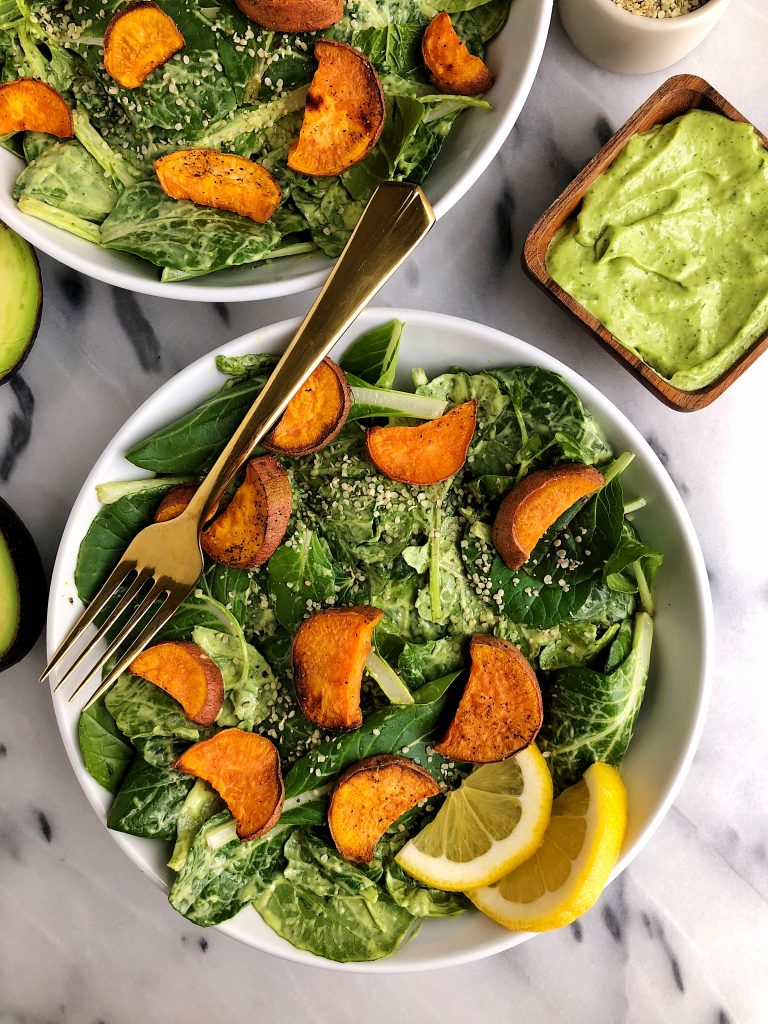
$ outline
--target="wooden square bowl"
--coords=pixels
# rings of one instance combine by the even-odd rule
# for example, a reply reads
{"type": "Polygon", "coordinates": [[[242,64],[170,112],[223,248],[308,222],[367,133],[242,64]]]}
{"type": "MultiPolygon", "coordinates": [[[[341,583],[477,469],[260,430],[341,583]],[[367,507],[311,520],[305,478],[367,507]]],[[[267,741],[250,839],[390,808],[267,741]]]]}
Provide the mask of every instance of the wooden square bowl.
{"type": "MultiPolygon", "coordinates": [[[[734,121],[751,123],[708,83],[697,76],[679,75],[669,79],[640,107],[597,154],[537,221],[526,239],[522,261],[525,272],[535,283],[576,317],[611,353],[637,376],[643,384],[665,403],[680,411],[694,411],[705,407],[718,397],[768,348],[768,333],[757,339],[741,357],[714,382],[696,391],[686,391],[673,386],[633,353],[586,309],[552,279],[546,267],[546,255],[554,235],[577,210],[585,194],[596,179],[609,167],[632,136],[672,119],[696,107],[719,113],[734,121]]],[[[768,148],[768,138],[758,131],[763,144],[768,148]]]]}

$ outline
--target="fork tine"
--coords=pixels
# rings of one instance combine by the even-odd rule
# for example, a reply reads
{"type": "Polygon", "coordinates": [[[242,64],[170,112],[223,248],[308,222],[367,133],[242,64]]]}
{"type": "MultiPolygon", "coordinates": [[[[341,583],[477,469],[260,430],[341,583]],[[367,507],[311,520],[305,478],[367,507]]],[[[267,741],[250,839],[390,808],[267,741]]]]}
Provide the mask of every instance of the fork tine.
{"type": "MultiPolygon", "coordinates": [[[[145,568],[139,571],[129,587],[111,611],[106,619],[99,627],[99,631],[84,648],[57,683],[54,688],[55,693],[64,683],[92,653],[96,643],[101,637],[105,637],[109,629],[118,622],[130,607],[134,599],[145,585],[152,577],[152,571],[145,568]]],[[[114,650],[111,646],[105,658],[109,657],[114,650]]],[[[123,641],[118,638],[118,643],[123,641]]],[[[102,661],[97,667],[101,667],[102,661]]]]}
{"type": "Polygon", "coordinates": [[[103,609],[112,597],[117,589],[122,585],[131,573],[136,571],[136,563],[122,559],[109,576],[100,589],[70,630],[51,659],[39,679],[40,683],[45,681],[55,667],[77,641],[86,627],[92,623],[95,618],[103,609]]]}
{"type": "MultiPolygon", "coordinates": [[[[117,634],[100,657],[79,682],[67,700],[71,701],[77,694],[103,667],[106,663],[124,644],[146,616],[154,603],[167,589],[164,584],[155,582],[132,612],[117,634]]],[[[93,639],[89,647],[90,652],[104,635],[101,630],[93,639]]],[[[75,666],[71,667],[60,680],[59,685],[69,678],[75,666]]]]}
{"type": "Polygon", "coordinates": [[[131,650],[123,656],[88,700],[83,709],[86,710],[105,693],[133,660],[139,654],[174,613],[184,599],[185,593],[168,593],[165,601],[152,618],[136,640],[131,650]]]}

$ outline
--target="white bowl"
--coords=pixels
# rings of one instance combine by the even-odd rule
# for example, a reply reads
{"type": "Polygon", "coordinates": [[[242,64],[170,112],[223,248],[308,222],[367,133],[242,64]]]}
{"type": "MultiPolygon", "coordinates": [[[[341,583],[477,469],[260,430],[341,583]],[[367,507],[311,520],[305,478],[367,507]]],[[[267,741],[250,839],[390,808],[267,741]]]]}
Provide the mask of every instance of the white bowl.
{"type": "Polygon", "coordinates": [[[703,41],[725,12],[732,0],[710,0],[697,10],[674,18],[654,19],[628,12],[610,0],[560,0],[559,11],[562,22],[573,43],[581,53],[598,66],[622,74],[643,74],[658,71],[679,61],[703,41]]]}
{"type": "MultiPolygon", "coordinates": [[[[158,269],[148,262],[130,254],[105,249],[20,212],[12,198],[12,187],[24,163],[10,153],[0,149],[0,219],[44,253],[92,278],[141,293],[194,301],[239,301],[267,299],[320,287],[330,270],[332,260],[320,254],[276,259],[273,263],[227,269],[189,282],[160,283],[158,269]]],[[[439,219],[466,193],[494,158],[514,125],[527,98],[541,60],[552,11],[552,0],[514,0],[506,26],[489,47],[489,62],[496,79],[488,97],[493,110],[470,110],[459,118],[424,183],[424,189],[439,219]]]]}
{"type": "MultiPolygon", "coordinates": [[[[708,692],[714,633],[710,592],[702,554],[686,509],[668,474],[636,428],[596,389],[563,364],[526,343],[495,330],[442,314],[390,309],[364,311],[347,338],[393,317],[405,320],[400,373],[404,385],[413,366],[424,366],[432,375],[455,363],[475,368],[531,363],[562,374],[600,421],[617,451],[632,450],[637,456],[622,478],[629,495],[643,495],[649,504],[636,517],[644,540],[664,552],[665,562],[658,579],[656,633],[646,699],[622,772],[629,792],[629,828],[615,875],[624,869],[644,845],[668,809],[686,773],[700,735],[708,692]]],[[[134,478],[143,475],[126,461],[122,454],[147,435],[195,406],[222,384],[211,355],[206,355],[167,382],[133,415],[105,449],[78,496],[65,529],[52,577],[47,634],[49,656],[57,647],[81,610],[72,575],[79,544],[99,505],[95,496],[96,483],[134,478]]],[[[336,964],[295,948],[268,928],[253,909],[248,908],[220,927],[223,932],[255,948],[301,963],[348,971],[391,972],[431,969],[474,960],[504,950],[531,937],[528,933],[510,933],[475,911],[455,919],[426,921],[417,937],[391,958],[365,964],[336,964]]],[[[77,743],[77,711],[58,693],[53,698],[62,738],[79,783],[103,823],[112,798],[84,770],[77,743]]],[[[163,889],[171,873],[164,867],[165,844],[112,832],[112,836],[134,862],[163,889]]],[[[225,346],[221,352],[282,351],[298,321],[287,321],[245,336],[225,346]]],[[[337,360],[349,341],[345,337],[334,352],[337,360]]]]}

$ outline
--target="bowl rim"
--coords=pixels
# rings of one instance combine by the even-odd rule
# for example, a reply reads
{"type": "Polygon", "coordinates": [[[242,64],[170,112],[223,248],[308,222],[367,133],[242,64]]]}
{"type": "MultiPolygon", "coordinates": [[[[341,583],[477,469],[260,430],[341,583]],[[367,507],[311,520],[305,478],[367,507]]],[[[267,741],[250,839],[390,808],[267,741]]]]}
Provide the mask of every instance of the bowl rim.
{"type": "Polygon", "coordinates": [[[724,9],[730,5],[731,0],[708,0],[701,6],[695,10],[669,18],[651,18],[630,12],[620,6],[613,0],[594,0],[608,17],[616,15],[624,27],[628,27],[630,23],[627,19],[641,22],[637,29],[653,32],[674,32],[693,27],[708,17],[712,17],[714,11],[720,8],[724,9]]]}
{"type": "MultiPolygon", "coordinates": [[[[109,264],[101,266],[91,257],[68,251],[67,241],[71,236],[61,230],[59,238],[40,237],[34,219],[19,212],[14,202],[3,214],[5,223],[37,248],[64,265],[100,282],[141,294],[194,302],[234,302],[272,299],[316,289],[322,286],[336,261],[326,258],[327,268],[298,273],[282,281],[231,285],[201,285],[194,280],[164,283],[154,279],[136,278],[132,272],[109,264]]],[[[476,160],[465,166],[447,190],[433,205],[436,218],[441,219],[472,188],[498,153],[517,120],[530,92],[541,62],[551,20],[554,0],[514,0],[531,6],[532,42],[522,66],[518,87],[505,108],[499,107],[501,114],[498,123],[485,142],[476,160]]],[[[505,26],[491,44],[503,47],[505,26]]],[[[96,246],[98,253],[106,252],[96,246]]],[[[479,115],[489,112],[475,111],[479,115]]]]}
{"type": "Polygon", "coordinates": [[[637,108],[543,212],[534,224],[524,242],[521,260],[524,272],[538,287],[579,321],[586,331],[660,400],[677,411],[692,412],[706,407],[722,395],[768,348],[768,331],[761,335],[714,381],[694,391],[683,390],[667,381],[649,364],[633,353],[585,307],[551,278],[546,263],[546,254],[557,230],[572,216],[576,214],[585,195],[594,182],[607,170],[633,137],[694,109],[711,110],[733,121],[749,125],[768,149],[768,138],[704,78],[690,74],[679,74],[669,78],[637,108]],[[671,100],[674,109],[667,109],[667,100],[671,100]]]}
{"type": "MultiPolygon", "coordinates": [[[[656,807],[629,848],[623,851],[611,876],[612,881],[639,854],[668,811],[684,781],[699,742],[711,693],[714,652],[714,617],[708,576],[701,548],[685,504],[661,461],[637,428],[616,405],[576,371],[549,354],[511,334],[461,318],[435,312],[375,306],[363,312],[353,327],[360,331],[392,318],[442,333],[459,332],[470,342],[508,350],[515,363],[537,365],[561,374],[601,421],[620,426],[630,436],[639,464],[645,465],[662,493],[684,539],[685,557],[690,570],[698,603],[698,629],[702,642],[701,668],[692,719],[688,723],[685,740],[675,760],[675,766],[656,807]]],[[[80,509],[99,482],[106,480],[101,466],[125,455],[125,437],[151,412],[157,421],[165,397],[215,374],[214,354],[239,354],[255,344],[271,345],[292,333],[301,320],[294,317],[246,334],[199,358],[166,381],[127,419],[106,446],[83,483],[64,528],[51,578],[46,634],[47,651],[49,656],[64,636],[75,610],[71,601],[72,552],[76,552],[83,533],[77,531],[80,509]]],[[[253,948],[297,963],[353,973],[406,973],[458,965],[496,954],[531,938],[533,933],[512,933],[500,929],[496,940],[448,954],[440,954],[415,962],[398,962],[397,954],[372,962],[337,963],[293,947],[281,938],[274,949],[248,941],[253,948]]],[[[82,763],[75,733],[66,719],[66,700],[52,693],[57,724],[78,784],[106,828],[103,810],[96,796],[105,792],[88,775],[82,763]]],[[[161,889],[164,883],[131,847],[131,837],[107,830],[133,863],[161,889]]],[[[223,933],[245,942],[230,921],[216,926],[223,933]]]]}

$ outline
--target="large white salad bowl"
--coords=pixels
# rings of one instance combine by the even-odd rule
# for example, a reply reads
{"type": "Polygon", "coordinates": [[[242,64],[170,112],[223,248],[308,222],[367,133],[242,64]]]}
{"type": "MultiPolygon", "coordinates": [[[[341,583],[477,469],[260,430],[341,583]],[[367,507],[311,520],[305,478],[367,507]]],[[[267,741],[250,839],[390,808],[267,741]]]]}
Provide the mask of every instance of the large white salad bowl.
{"type": "MultiPolygon", "coordinates": [[[[515,337],[466,321],[434,313],[389,309],[372,309],[365,311],[334,351],[338,360],[349,342],[364,330],[395,317],[406,321],[399,366],[400,384],[407,387],[410,370],[421,365],[433,376],[456,363],[475,370],[493,366],[536,365],[562,374],[602,424],[615,451],[633,451],[637,457],[622,477],[627,495],[645,497],[648,505],[636,514],[636,523],[645,541],[665,554],[656,589],[656,627],[650,677],[636,732],[621,771],[629,792],[628,830],[615,878],[641,850],[671,805],[691,762],[701,731],[708,694],[714,632],[711,599],[703,557],[687,511],[668,474],[641,434],[611,402],[567,366],[515,337]]],[[[209,354],[177,374],[138,409],[108,445],[82,487],[66,526],[53,573],[47,632],[48,654],[54,652],[80,610],[72,575],[80,542],[99,506],[94,490],[97,483],[137,478],[143,474],[122,457],[132,445],[201,402],[223,383],[209,354]]],[[[295,948],[274,933],[250,906],[220,929],[254,948],[302,963],[348,971],[391,972],[424,970],[467,962],[504,950],[531,937],[529,933],[510,933],[475,911],[452,919],[426,921],[417,936],[391,958],[363,964],[336,964],[295,948]]],[[[54,702],[60,731],[77,779],[103,823],[112,797],[85,772],[77,742],[78,711],[57,693],[54,702]]],[[[166,850],[164,843],[111,833],[127,855],[163,890],[172,875],[164,865],[166,850]]],[[[220,351],[232,355],[255,351],[282,351],[297,323],[290,320],[250,334],[225,345],[220,351]]]]}
{"type": "MultiPolygon", "coordinates": [[[[14,183],[24,163],[12,154],[0,148],[0,219],[46,254],[94,279],[141,293],[194,301],[241,301],[273,298],[319,287],[326,278],[332,263],[327,257],[313,254],[276,259],[273,263],[231,268],[188,282],[160,283],[158,269],[148,262],[130,254],[106,249],[20,212],[11,196],[14,183]]],[[[496,80],[487,97],[493,110],[469,110],[458,119],[423,186],[438,218],[446,214],[475,183],[502,146],[522,110],[539,67],[552,12],[552,0],[513,0],[508,22],[489,48],[489,62],[496,80]]]]}

